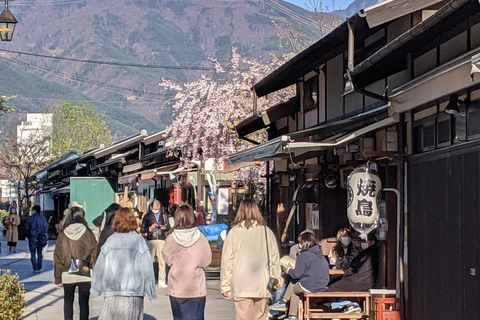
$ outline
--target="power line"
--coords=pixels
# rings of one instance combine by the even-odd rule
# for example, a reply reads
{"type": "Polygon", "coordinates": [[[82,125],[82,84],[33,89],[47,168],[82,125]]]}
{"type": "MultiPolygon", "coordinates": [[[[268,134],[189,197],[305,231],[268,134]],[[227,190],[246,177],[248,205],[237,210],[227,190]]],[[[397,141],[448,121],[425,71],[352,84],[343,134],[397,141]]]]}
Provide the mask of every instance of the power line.
{"type": "MultiPolygon", "coordinates": [[[[197,67],[189,66],[191,67],[179,66],[170,66],[152,65],[134,64],[117,62],[113,62],[94,60],[85,60],[72,58],[53,56],[41,54],[37,54],[24,52],[5,49],[0,49],[0,52],[5,52],[36,57],[60,60],[77,62],[84,63],[88,63],[104,65],[109,65],[125,67],[141,68],[158,69],[174,70],[193,71],[216,71],[215,67],[197,67]]],[[[232,70],[234,69],[224,68],[226,70],[232,70]]],[[[241,71],[243,69],[238,69],[241,71]]],[[[246,71],[246,69],[242,71],[246,71]]]]}
{"type": "MultiPolygon", "coordinates": [[[[52,74],[60,77],[66,80],[70,80],[85,85],[95,86],[110,89],[124,90],[133,93],[144,94],[148,95],[161,96],[165,96],[170,97],[174,95],[166,93],[158,93],[148,92],[148,91],[129,88],[104,83],[94,80],[78,77],[68,74],[54,71],[39,67],[25,62],[15,58],[11,59],[0,56],[0,59],[4,60],[32,69],[43,72],[52,74]]],[[[124,94],[117,91],[110,91],[119,94],[124,94]]],[[[161,102],[160,100],[157,101],[161,102]]]]}

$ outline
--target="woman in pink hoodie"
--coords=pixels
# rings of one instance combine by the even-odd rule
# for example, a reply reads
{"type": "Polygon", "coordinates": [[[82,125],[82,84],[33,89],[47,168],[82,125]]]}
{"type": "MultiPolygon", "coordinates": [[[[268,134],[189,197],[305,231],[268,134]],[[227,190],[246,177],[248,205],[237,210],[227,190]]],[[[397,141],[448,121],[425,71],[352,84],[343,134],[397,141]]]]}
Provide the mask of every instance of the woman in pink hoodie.
{"type": "Polygon", "coordinates": [[[193,210],[189,205],[180,205],[176,210],[174,216],[175,224],[170,235],[166,240],[165,246],[162,253],[166,263],[170,268],[168,275],[168,288],[173,316],[175,320],[189,319],[190,320],[204,320],[204,312],[205,308],[207,291],[206,286],[206,279],[204,269],[211,263],[212,255],[208,241],[198,228],[198,223],[193,210]]]}

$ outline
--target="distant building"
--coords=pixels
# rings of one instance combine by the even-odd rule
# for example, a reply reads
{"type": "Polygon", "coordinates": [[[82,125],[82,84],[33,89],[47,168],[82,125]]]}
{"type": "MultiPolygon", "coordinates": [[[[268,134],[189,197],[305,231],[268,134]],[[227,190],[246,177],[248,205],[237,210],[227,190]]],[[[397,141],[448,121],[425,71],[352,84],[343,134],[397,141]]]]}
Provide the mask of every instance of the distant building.
{"type": "Polygon", "coordinates": [[[20,125],[17,125],[17,142],[28,140],[32,137],[34,133],[51,134],[52,122],[52,114],[46,113],[27,113],[26,121],[22,121],[20,125]]]}

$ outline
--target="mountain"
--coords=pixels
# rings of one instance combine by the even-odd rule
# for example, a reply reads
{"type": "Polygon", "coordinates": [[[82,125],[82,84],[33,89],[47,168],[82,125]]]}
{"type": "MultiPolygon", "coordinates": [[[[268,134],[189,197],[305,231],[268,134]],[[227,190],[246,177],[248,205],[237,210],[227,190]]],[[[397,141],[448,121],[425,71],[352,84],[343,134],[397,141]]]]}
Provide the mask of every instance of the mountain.
{"type": "MultiPolygon", "coordinates": [[[[281,54],[287,49],[280,49],[282,42],[277,36],[278,32],[271,23],[270,17],[278,21],[283,18],[293,24],[297,21],[314,20],[313,13],[280,0],[40,0],[32,0],[27,3],[11,2],[10,8],[18,21],[13,41],[9,43],[2,42],[0,48],[0,77],[2,85],[0,94],[19,95],[12,103],[13,107],[24,112],[41,112],[46,104],[52,103],[60,96],[73,102],[87,102],[108,116],[108,122],[117,139],[145,129],[149,132],[161,130],[170,122],[172,92],[162,91],[158,84],[163,77],[182,83],[198,78],[201,73],[211,74],[212,65],[208,58],[216,57],[222,62],[229,61],[232,46],[236,46],[242,56],[258,58],[262,56],[268,59],[270,53],[281,54]]],[[[16,121],[18,114],[0,118],[0,127],[9,120],[16,121]]],[[[313,34],[312,25],[304,23],[301,29],[305,32],[313,34]]],[[[354,3],[369,2],[358,0],[354,3]]]]}
{"type": "Polygon", "coordinates": [[[339,16],[343,18],[350,17],[357,13],[361,10],[376,4],[382,0],[357,0],[353,2],[346,8],[347,9],[334,11],[332,13],[339,16]]]}

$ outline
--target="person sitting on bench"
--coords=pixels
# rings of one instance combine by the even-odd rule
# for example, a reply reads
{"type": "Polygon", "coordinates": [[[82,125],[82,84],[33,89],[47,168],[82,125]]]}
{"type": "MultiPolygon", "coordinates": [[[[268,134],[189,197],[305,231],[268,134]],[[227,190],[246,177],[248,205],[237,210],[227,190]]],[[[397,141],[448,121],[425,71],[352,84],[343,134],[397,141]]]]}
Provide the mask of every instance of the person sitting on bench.
{"type": "Polygon", "coordinates": [[[297,258],[295,268],[287,268],[286,273],[294,280],[288,286],[284,296],[284,302],[290,301],[290,305],[288,311],[289,319],[295,319],[298,315],[298,309],[300,296],[307,292],[311,292],[315,293],[325,291],[327,285],[329,281],[329,265],[323,254],[322,250],[318,243],[316,236],[311,231],[300,235],[299,240],[301,251],[297,258]]]}
{"type": "Polygon", "coordinates": [[[345,275],[338,281],[330,285],[327,289],[327,291],[338,291],[342,292],[363,291],[367,291],[373,287],[378,273],[378,249],[376,245],[377,240],[375,234],[368,234],[367,239],[362,241],[361,246],[362,251],[351,261],[350,266],[345,272],[345,275]]]}

